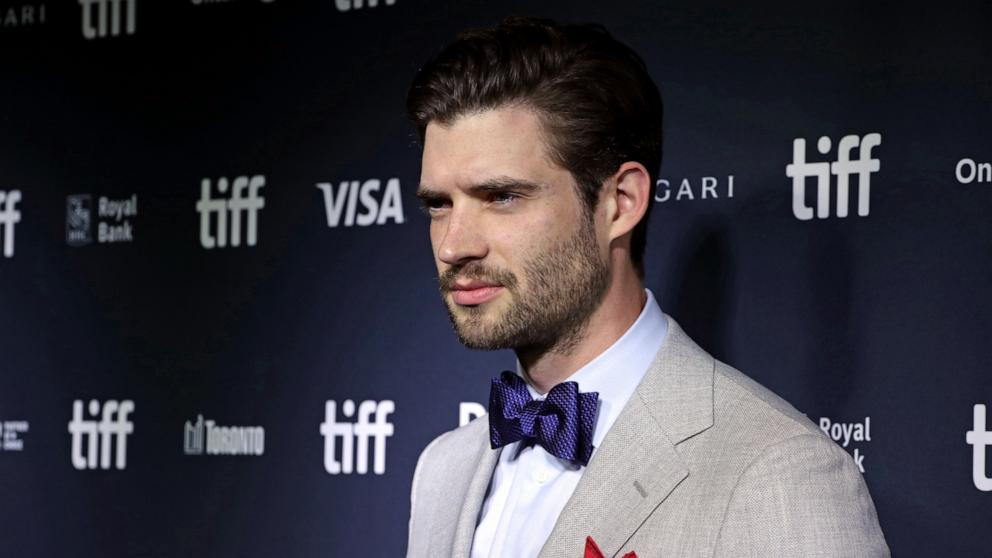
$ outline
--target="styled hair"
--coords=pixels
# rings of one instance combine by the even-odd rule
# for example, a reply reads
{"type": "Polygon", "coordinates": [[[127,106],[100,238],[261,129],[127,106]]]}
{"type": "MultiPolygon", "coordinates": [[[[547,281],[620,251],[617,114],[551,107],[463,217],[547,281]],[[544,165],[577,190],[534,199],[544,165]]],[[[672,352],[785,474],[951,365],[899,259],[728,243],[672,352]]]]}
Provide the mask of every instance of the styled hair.
{"type": "MultiPolygon", "coordinates": [[[[540,120],[551,160],[571,173],[577,184],[579,197],[590,215],[597,205],[602,184],[627,160],[643,164],[650,176],[652,198],[662,156],[662,100],[657,87],[649,75],[642,59],[631,49],[613,38],[602,25],[562,25],[547,19],[509,17],[494,27],[465,31],[419,70],[407,95],[407,115],[415,125],[422,143],[429,122],[448,126],[461,116],[507,106],[521,106],[535,111],[540,120]]],[[[643,277],[643,262],[648,216],[653,203],[649,200],[647,213],[634,228],[631,243],[631,259],[637,272],[643,277]]]]}

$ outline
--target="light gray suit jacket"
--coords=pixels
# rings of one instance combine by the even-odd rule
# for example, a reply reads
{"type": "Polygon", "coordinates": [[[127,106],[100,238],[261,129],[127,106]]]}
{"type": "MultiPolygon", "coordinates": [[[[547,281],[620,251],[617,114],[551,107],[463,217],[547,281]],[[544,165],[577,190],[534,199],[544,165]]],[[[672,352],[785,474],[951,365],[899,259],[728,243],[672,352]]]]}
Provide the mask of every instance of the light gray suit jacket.
{"type": "MultiPolygon", "coordinates": [[[[635,550],[639,558],[696,556],[744,557],[889,556],[866,485],[850,455],[821,433],[815,425],[790,405],[737,370],[717,361],[696,345],[669,316],[668,338],[635,392],[595,453],[539,555],[543,558],[582,558],[586,537],[591,535],[607,558],[635,550]]],[[[479,515],[500,450],[490,450],[487,417],[437,437],[421,454],[413,480],[408,558],[468,557],[479,515]]]]}

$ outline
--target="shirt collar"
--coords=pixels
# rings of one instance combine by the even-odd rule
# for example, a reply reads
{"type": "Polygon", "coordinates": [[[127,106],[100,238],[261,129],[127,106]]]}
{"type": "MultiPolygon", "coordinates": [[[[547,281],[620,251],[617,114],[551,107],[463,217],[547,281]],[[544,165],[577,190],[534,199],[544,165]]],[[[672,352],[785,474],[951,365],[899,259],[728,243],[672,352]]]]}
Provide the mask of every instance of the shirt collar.
{"type": "MultiPolygon", "coordinates": [[[[594,446],[598,447],[645,374],[662,345],[667,334],[668,324],[651,291],[645,288],[646,301],[637,319],[617,341],[595,358],[565,380],[578,382],[580,392],[599,392],[599,407],[593,439],[594,446]]],[[[545,398],[528,384],[527,388],[533,398],[538,399],[545,398]]],[[[516,373],[526,378],[518,360],[516,373]]]]}

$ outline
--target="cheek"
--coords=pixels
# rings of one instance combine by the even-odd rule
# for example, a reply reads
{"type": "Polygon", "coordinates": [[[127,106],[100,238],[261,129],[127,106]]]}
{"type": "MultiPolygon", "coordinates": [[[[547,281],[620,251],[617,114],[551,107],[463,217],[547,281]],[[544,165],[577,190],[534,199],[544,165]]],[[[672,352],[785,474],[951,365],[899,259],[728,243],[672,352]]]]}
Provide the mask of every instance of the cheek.
{"type": "Polygon", "coordinates": [[[558,243],[564,240],[572,237],[583,223],[585,216],[577,208],[569,206],[565,204],[562,204],[547,213],[548,217],[539,225],[546,243],[558,243]]]}
{"type": "Polygon", "coordinates": [[[441,228],[437,222],[431,222],[429,229],[429,234],[433,256],[439,268],[442,265],[438,256],[438,251],[443,238],[444,231],[442,227],[441,228]]]}
{"type": "Polygon", "coordinates": [[[510,223],[504,223],[494,231],[490,238],[490,260],[493,264],[510,270],[519,275],[523,269],[533,258],[542,256],[550,246],[558,243],[563,235],[563,225],[550,214],[542,214],[541,216],[531,215],[527,218],[510,223]]]}

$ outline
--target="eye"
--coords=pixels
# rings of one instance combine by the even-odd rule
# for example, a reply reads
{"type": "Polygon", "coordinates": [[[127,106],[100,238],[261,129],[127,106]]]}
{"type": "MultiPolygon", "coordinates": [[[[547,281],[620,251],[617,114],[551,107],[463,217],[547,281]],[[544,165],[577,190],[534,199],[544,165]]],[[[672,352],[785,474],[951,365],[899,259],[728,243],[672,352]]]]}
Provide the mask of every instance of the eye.
{"type": "Polygon", "coordinates": [[[509,205],[520,198],[518,194],[511,192],[494,192],[490,197],[490,203],[501,206],[509,205]]]}
{"type": "Polygon", "coordinates": [[[423,199],[420,206],[422,211],[429,216],[435,216],[450,207],[450,201],[442,199],[423,199]]]}

